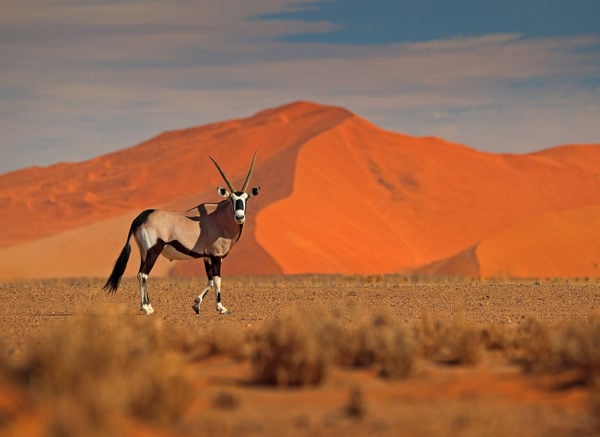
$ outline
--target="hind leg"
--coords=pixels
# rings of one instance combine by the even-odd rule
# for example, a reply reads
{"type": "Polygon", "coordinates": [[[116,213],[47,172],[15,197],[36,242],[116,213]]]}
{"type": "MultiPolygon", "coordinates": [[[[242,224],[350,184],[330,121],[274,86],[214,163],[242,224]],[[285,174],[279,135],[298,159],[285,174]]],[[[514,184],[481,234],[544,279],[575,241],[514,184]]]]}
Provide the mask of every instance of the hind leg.
{"type": "Polygon", "coordinates": [[[140,284],[141,298],[141,310],[145,312],[148,315],[152,314],[154,311],[150,301],[147,289],[147,281],[149,274],[153,267],[164,246],[163,242],[159,240],[156,244],[147,250],[146,255],[142,260],[139,271],[137,276],[140,284]]]}
{"type": "Polygon", "coordinates": [[[209,291],[210,287],[214,285],[213,276],[213,268],[210,259],[205,259],[204,264],[207,277],[207,283],[206,287],[202,290],[198,296],[194,301],[192,307],[196,314],[199,314],[200,310],[199,306],[209,291]]]}
{"type": "Polygon", "coordinates": [[[152,314],[154,311],[151,304],[150,305],[150,300],[147,291],[147,284],[148,274],[140,272],[138,272],[137,276],[140,284],[141,294],[141,303],[140,310],[145,312],[148,315],[152,314]]]}

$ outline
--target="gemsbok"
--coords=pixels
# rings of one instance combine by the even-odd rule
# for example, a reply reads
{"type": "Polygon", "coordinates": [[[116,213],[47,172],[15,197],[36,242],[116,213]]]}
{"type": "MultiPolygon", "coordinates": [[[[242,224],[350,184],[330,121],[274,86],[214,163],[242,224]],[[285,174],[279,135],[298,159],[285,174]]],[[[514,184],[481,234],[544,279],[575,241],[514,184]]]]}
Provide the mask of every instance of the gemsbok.
{"type": "Polygon", "coordinates": [[[204,203],[183,212],[172,212],[150,209],[141,212],[132,222],[126,242],[104,287],[110,293],[116,292],[130,256],[130,241],[132,234],[140,250],[141,264],[137,275],[141,291],[141,310],[148,314],[154,313],[147,291],[147,279],[159,255],[163,255],[170,260],[184,260],[203,257],[208,283],[195,300],[192,306],[197,315],[200,311],[200,304],[213,285],[216,291],[216,310],[222,314],[231,314],[221,303],[221,263],[240,238],[246,218],[246,207],[248,199],[259,194],[260,186],[255,186],[247,193],[250,178],[253,172],[256,158],[255,152],[247,175],[241,190],[236,190],[215,159],[209,156],[222,176],[229,190],[222,187],[217,188],[218,194],[227,199],[217,203],[204,203]]]}

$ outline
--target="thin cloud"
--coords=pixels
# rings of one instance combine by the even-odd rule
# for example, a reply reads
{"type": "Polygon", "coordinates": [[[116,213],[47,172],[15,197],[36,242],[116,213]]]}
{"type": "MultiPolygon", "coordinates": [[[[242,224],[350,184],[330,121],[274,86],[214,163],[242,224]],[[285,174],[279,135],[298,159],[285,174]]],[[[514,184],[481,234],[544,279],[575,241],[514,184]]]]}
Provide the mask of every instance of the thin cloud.
{"type": "Polygon", "coordinates": [[[260,20],[261,15],[311,6],[293,1],[185,1],[165,3],[160,1],[104,2],[53,1],[11,2],[0,17],[0,55],[5,60],[0,67],[0,94],[4,103],[0,111],[0,123],[3,160],[0,171],[36,163],[45,164],[58,160],[81,160],[134,144],[165,130],[246,116],[266,107],[300,99],[344,106],[384,128],[417,135],[435,135],[485,150],[523,152],[566,142],[600,142],[598,98],[600,93],[593,79],[600,76],[600,38],[596,35],[529,39],[519,34],[497,34],[414,43],[364,46],[283,42],[283,34],[331,31],[336,26],[326,22],[260,20]]]}

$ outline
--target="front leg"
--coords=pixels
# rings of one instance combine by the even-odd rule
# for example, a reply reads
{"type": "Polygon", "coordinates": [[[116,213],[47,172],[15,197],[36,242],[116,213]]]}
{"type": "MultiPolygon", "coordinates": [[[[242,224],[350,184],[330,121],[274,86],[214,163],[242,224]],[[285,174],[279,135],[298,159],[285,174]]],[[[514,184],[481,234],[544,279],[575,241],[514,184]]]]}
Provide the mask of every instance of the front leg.
{"type": "Polygon", "coordinates": [[[229,315],[232,313],[222,305],[220,292],[221,286],[221,265],[222,257],[211,257],[212,272],[213,276],[214,283],[216,290],[216,308],[219,313],[225,315],[229,315]]]}
{"type": "Polygon", "coordinates": [[[216,290],[216,308],[219,313],[225,315],[230,315],[231,313],[228,309],[223,306],[220,299],[220,290],[221,280],[220,276],[215,276],[214,278],[214,282],[216,290]]]}

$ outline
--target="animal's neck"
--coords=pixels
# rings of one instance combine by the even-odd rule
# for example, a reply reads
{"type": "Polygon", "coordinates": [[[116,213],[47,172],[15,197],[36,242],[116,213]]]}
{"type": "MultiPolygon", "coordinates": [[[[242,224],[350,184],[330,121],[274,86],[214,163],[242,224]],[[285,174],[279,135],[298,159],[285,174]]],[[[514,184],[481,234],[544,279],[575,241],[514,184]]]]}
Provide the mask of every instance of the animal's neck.
{"type": "Polygon", "coordinates": [[[220,202],[216,213],[219,215],[223,228],[226,232],[228,237],[229,237],[236,241],[240,238],[242,232],[243,226],[237,223],[233,216],[231,201],[225,200],[220,202]]]}

